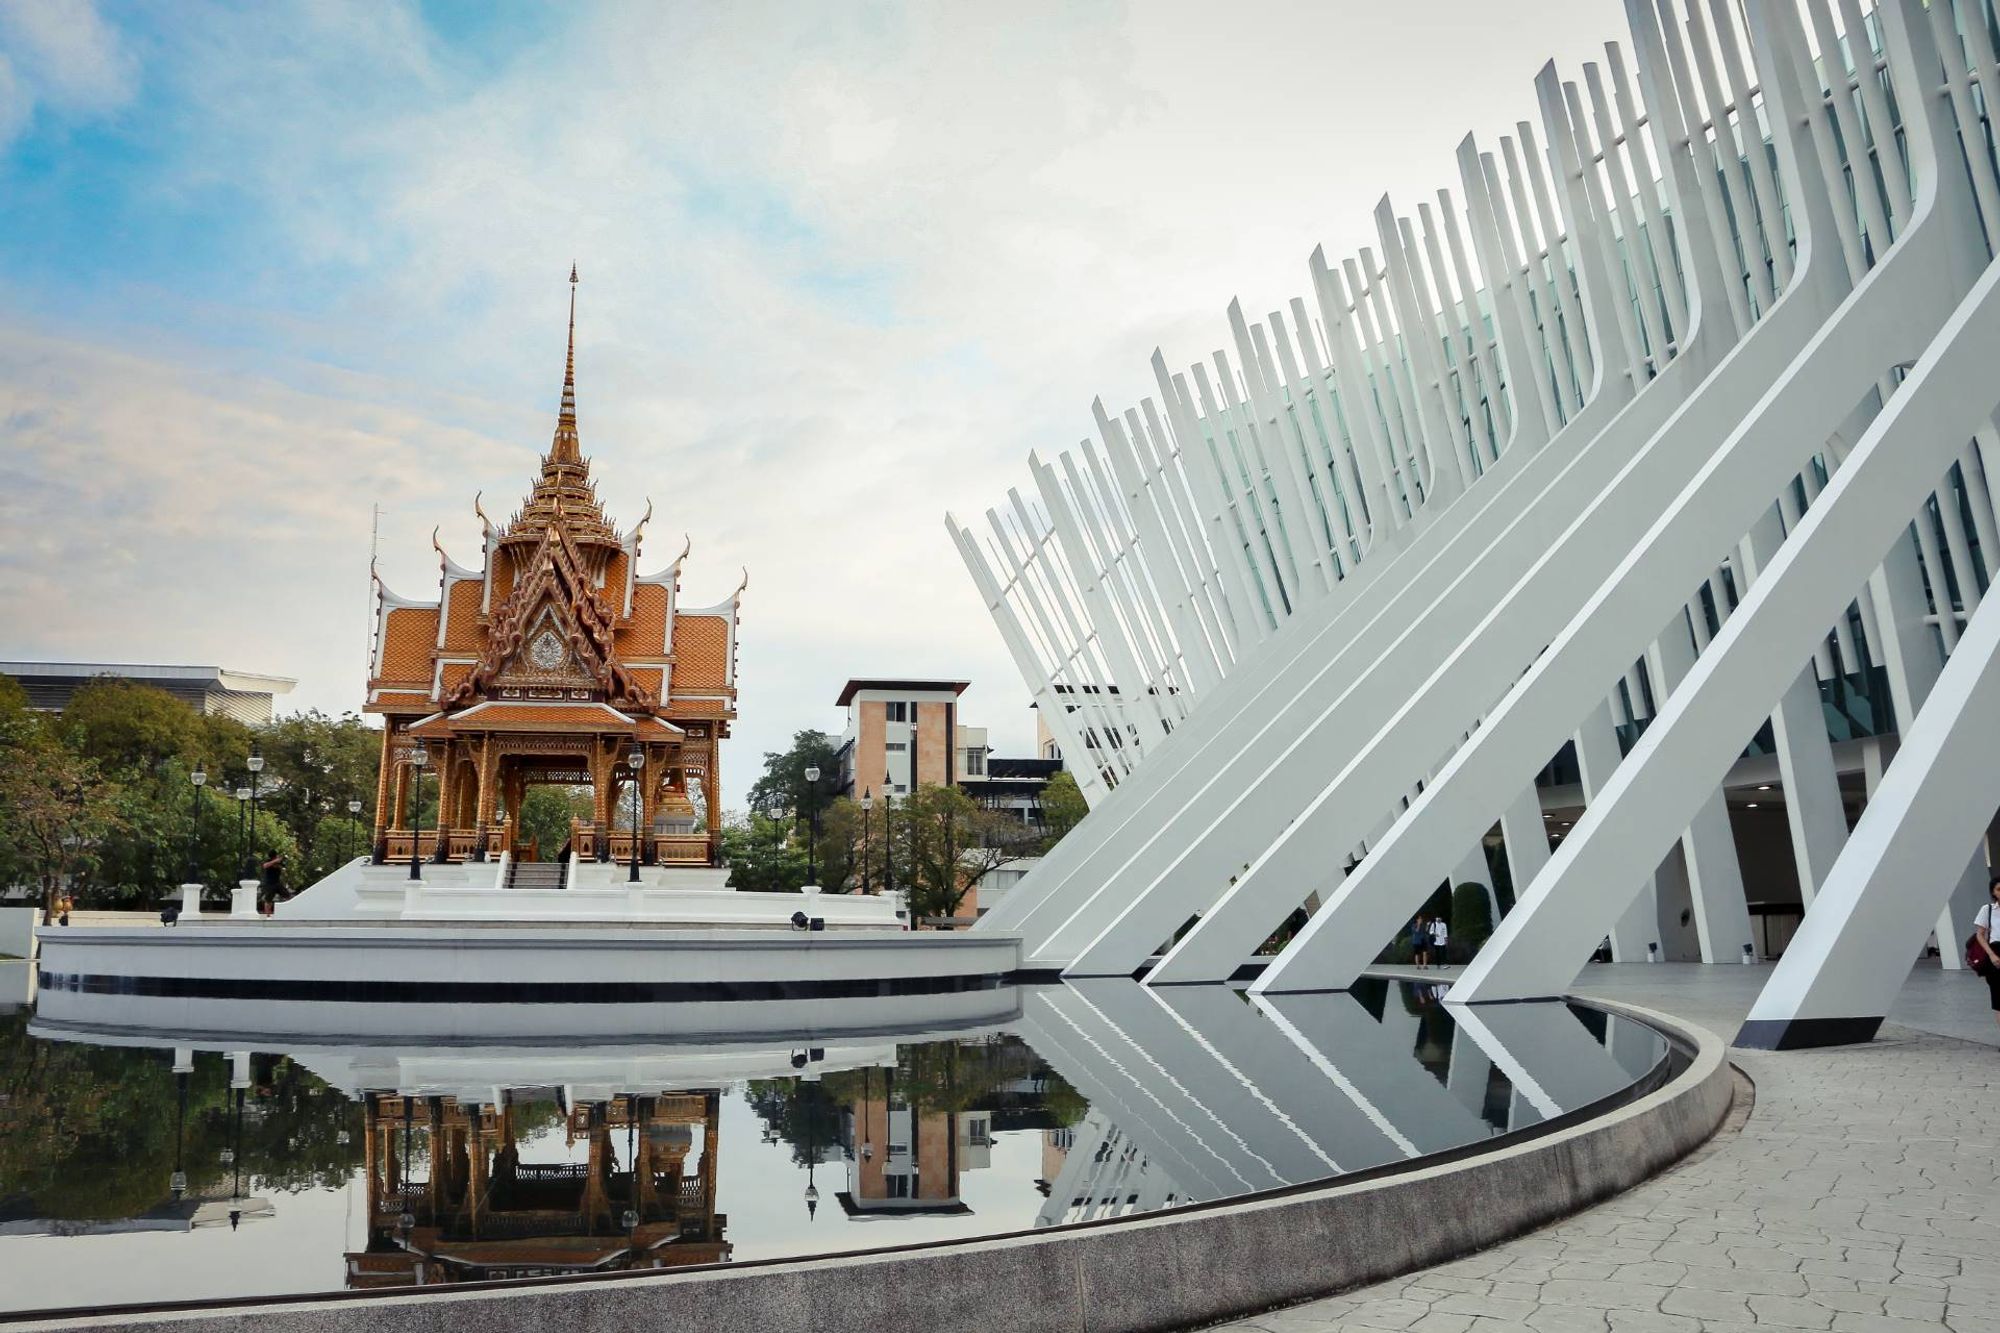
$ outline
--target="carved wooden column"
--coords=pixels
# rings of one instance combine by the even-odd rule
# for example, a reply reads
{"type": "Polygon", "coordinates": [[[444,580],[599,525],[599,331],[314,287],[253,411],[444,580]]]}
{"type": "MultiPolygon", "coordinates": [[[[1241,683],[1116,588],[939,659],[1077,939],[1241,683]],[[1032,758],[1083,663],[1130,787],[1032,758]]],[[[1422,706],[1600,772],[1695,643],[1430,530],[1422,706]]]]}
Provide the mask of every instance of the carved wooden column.
{"type": "Polygon", "coordinates": [[[497,743],[490,735],[480,740],[477,756],[477,776],[474,796],[475,804],[473,823],[475,838],[474,860],[481,862],[487,860],[487,832],[493,804],[493,783],[497,743]]]}
{"type": "Polygon", "coordinates": [[[388,826],[392,762],[391,739],[392,724],[385,721],[379,758],[373,817],[373,829],[371,841],[372,860],[377,864],[383,863],[386,853],[386,830],[388,826]]]}
{"type": "Polygon", "coordinates": [[[659,747],[648,746],[648,762],[642,774],[640,820],[634,833],[641,838],[642,858],[646,864],[653,864],[657,859],[653,832],[659,794],[666,777],[666,765],[662,762],[663,750],[659,747]]]}
{"type": "Polygon", "coordinates": [[[596,830],[596,845],[592,852],[598,861],[608,860],[612,805],[615,794],[613,789],[616,742],[599,739],[593,742],[590,753],[594,798],[593,818],[596,830]]]}
{"type": "Polygon", "coordinates": [[[703,788],[705,797],[708,849],[708,865],[713,866],[720,864],[721,818],[720,808],[719,777],[716,755],[712,746],[703,775],[703,788]]]}

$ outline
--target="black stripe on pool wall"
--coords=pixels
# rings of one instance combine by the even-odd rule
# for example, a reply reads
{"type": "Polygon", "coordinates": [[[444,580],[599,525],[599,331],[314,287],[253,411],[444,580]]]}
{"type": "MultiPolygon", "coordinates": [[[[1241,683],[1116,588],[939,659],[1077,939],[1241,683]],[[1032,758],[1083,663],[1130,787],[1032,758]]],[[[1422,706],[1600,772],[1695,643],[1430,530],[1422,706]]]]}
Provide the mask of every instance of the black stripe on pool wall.
{"type": "Polygon", "coordinates": [[[1743,1049],[1790,1050],[1871,1042],[1884,1020],[1881,1016],[1837,1018],[1806,1018],[1787,1020],[1749,1020],[1742,1025],[1732,1044],[1743,1049]]]}
{"type": "Polygon", "coordinates": [[[579,1003],[602,1004],[728,1002],[896,997],[998,990],[1004,980],[997,975],[780,981],[531,983],[354,979],[310,980],[271,978],[197,978],[54,973],[43,969],[38,976],[41,989],[92,994],[211,999],[320,1001],[327,1000],[379,1003],[579,1003]]]}

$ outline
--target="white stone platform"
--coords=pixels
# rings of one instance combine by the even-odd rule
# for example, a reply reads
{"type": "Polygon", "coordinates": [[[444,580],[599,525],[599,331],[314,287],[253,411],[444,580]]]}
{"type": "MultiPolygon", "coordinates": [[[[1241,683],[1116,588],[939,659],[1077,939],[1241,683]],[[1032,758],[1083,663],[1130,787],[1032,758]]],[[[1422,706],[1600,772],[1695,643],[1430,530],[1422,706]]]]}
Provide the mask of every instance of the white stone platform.
{"type": "Polygon", "coordinates": [[[827,930],[908,928],[907,911],[901,895],[843,895],[741,892],[728,888],[728,867],[641,866],[638,883],[631,882],[629,865],[570,860],[563,888],[508,887],[508,862],[424,864],[419,879],[411,880],[407,863],[376,865],[359,858],[344,865],[293,898],[276,906],[273,919],[284,922],[388,921],[419,922],[630,923],[665,926],[727,928],[790,928],[794,912],[822,919],[827,930]]]}

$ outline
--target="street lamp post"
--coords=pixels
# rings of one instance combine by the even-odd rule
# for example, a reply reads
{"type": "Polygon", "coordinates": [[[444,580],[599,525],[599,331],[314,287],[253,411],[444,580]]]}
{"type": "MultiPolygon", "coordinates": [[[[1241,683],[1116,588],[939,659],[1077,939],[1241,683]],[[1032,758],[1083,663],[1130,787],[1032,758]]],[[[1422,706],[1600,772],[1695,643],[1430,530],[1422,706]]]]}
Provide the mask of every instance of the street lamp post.
{"type": "Polygon", "coordinates": [[[413,825],[409,880],[421,881],[421,803],[423,775],[429,759],[426,741],[419,739],[409,760],[413,766],[415,782],[412,798],[412,819],[413,825]]]}
{"type": "Polygon", "coordinates": [[[863,835],[862,844],[861,873],[860,891],[865,896],[869,891],[870,861],[870,836],[871,815],[873,803],[872,790],[865,790],[860,803],[863,811],[862,831],[863,835]]]}
{"type": "MultiPolygon", "coordinates": [[[[251,775],[250,802],[250,839],[253,844],[258,843],[257,821],[259,809],[259,792],[260,776],[265,764],[257,743],[253,741],[251,753],[246,761],[246,765],[251,775]]],[[[262,848],[258,846],[259,860],[268,859],[261,856],[262,848]]]]}
{"type": "Polygon", "coordinates": [[[816,766],[809,766],[803,771],[808,785],[808,870],[807,884],[817,887],[816,846],[816,836],[818,816],[817,803],[817,785],[821,770],[816,766]]]}
{"type": "Polygon", "coordinates": [[[631,831],[632,840],[628,883],[640,883],[641,803],[640,776],[646,762],[644,749],[636,745],[627,755],[627,763],[631,771],[632,804],[631,831]]]}
{"type": "Polygon", "coordinates": [[[893,787],[889,780],[889,775],[885,770],[884,789],[884,890],[888,895],[894,893],[892,816],[893,806],[893,787]]]}
{"type": "Polygon", "coordinates": [[[350,799],[347,803],[347,809],[350,816],[350,824],[347,842],[344,850],[347,856],[343,859],[351,859],[353,854],[353,848],[359,836],[358,817],[363,803],[358,799],[350,799]]]}
{"type": "Polygon", "coordinates": [[[207,780],[205,769],[198,763],[190,774],[191,789],[191,826],[188,846],[187,877],[186,884],[199,885],[201,881],[198,862],[203,790],[207,780]]]}
{"type": "Polygon", "coordinates": [[[627,1169],[628,1173],[628,1201],[621,1218],[624,1228],[629,1233],[635,1231],[641,1219],[637,1210],[639,1177],[636,1160],[636,1122],[639,1116],[639,1100],[636,1093],[627,1093],[627,1104],[628,1136],[627,1169]]]}
{"type": "Polygon", "coordinates": [[[250,787],[240,786],[235,789],[234,795],[238,803],[239,823],[239,879],[253,878],[255,871],[249,849],[249,833],[251,825],[249,815],[250,787]]]}

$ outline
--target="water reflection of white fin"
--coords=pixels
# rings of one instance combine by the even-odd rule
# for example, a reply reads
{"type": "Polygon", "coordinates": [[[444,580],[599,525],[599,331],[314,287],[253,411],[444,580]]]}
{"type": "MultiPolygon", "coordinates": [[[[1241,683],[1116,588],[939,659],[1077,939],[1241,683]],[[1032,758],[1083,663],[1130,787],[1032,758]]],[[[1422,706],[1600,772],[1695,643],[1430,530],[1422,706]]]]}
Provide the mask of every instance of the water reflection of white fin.
{"type": "MultiPolygon", "coordinates": [[[[1541,1119],[1552,1118],[1604,1098],[1631,1084],[1645,1069],[1627,1071],[1567,1004],[1552,1001],[1492,1006],[1453,1005],[1452,1017],[1475,1039],[1541,1119]]],[[[1648,1032],[1655,1053],[1663,1050],[1659,1037],[1648,1032]]],[[[1637,1050],[1636,1040],[1628,1049],[1637,1050]]]]}
{"type": "Polygon", "coordinates": [[[1415,1057],[1419,1018],[1407,1013],[1397,990],[1392,987],[1386,999],[1384,1021],[1378,1022],[1352,993],[1309,993],[1253,997],[1253,1001],[1307,1051],[1321,1069],[1407,1157],[1437,1152],[1489,1137],[1488,1127],[1452,1095],[1415,1057]]]}
{"type": "Polygon", "coordinates": [[[1299,1116],[1311,1114],[1312,1106],[1295,1096],[1301,1083],[1313,1073],[1293,1047],[1270,1029],[1235,991],[1222,987],[1148,988],[1132,983],[1085,982],[1083,992],[1110,1012],[1143,1004],[1156,1005],[1193,1044],[1183,1082],[1200,1093],[1214,1114],[1237,1129],[1289,1184],[1319,1180],[1343,1168],[1306,1130],[1299,1116]],[[1099,999],[1100,992],[1111,986],[1124,987],[1099,999]]]}
{"type": "Polygon", "coordinates": [[[1217,1199],[1246,1188],[1149,1088],[1150,1064],[1087,1005],[1065,1006],[1066,986],[1026,991],[1019,1030],[1025,1041],[1096,1108],[1100,1108],[1191,1199],[1217,1199]]]}

